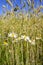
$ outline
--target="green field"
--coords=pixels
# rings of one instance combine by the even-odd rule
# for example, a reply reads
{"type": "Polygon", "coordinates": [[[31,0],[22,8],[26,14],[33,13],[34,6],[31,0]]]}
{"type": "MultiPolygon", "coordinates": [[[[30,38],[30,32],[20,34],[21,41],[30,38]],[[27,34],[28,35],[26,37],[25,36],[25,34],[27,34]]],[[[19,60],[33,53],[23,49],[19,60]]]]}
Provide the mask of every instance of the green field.
{"type": "Polygon", "coordinates": [[[21,13],[20,17],[18,16],[19,17],[15,17],[15,15],[11,14],[9,15],[8,15],[0,17],[0,65],[43,65],[43,15],[41,14],[38,15],[40,16],[36,16],[33,14],[32,13],[30,17],[27,17],[27,15],[22,15],[21,13]]]}

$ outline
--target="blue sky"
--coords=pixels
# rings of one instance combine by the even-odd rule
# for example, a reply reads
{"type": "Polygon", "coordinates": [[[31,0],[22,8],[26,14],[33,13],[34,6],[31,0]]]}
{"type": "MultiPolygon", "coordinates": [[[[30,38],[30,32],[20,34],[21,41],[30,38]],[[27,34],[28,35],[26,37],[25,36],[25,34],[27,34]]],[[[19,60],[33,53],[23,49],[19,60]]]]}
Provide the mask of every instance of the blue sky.
{"type": "MultiPolygon", "coordinates": [[[[5,5],[7,8],[8,9],[10,10],[11,9],[10,5],[5,1],[7,0],[0,0],[0,16],[2,14],[3,8],[2,10],[2,5],[5,5]]],[[[20,8],[21,8],[23,4],[20,4],[20,0],[15,0],[14,6],[16,6],[17,3],[20,8]]],[[[40,4],[39,0],[34,0],[35,4],[35,7],[39,6],[40,4]]],[[[28,6],[26,4],[26,8],[23,10],[27,10],[28,6]]],[[[43,6],[43,0],[42,1],[41,5],[42,4],[43,6]]]]}

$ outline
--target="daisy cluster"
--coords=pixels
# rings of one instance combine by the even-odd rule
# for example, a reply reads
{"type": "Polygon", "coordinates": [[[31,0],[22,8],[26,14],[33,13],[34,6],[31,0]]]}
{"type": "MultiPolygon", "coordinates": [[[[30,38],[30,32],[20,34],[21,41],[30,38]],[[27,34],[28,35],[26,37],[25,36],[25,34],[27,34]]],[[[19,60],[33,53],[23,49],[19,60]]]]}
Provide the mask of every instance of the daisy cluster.
{"type": "MultiPolygon", "coordinates": [[[[30,44],[35,45],[35,39],[31,40],[29,36],[23,35],[17,36],[19,35],[13,32],[9,32],[11,33],[8,33],[8,38],[13,38],[14,39],[13,42],[17,42],[21,40],[23,40],[30,43],[30,44]]],[[[39,39],[42,39],[37,37],[36,36],[37,41],[39,39]]],[[[4,42],[5,45],[8,43],[4,42]]]]}

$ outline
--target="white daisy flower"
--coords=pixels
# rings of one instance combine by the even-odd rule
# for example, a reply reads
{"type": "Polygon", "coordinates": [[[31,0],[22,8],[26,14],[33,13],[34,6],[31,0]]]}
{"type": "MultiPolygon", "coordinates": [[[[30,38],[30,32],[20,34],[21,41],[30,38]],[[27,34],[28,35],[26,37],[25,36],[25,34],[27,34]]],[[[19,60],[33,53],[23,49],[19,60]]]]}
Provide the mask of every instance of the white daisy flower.
{"type": "Polygon", "coordinates": [[[29,41],[31,44],[31,41],[29,37],[30,36],[26,36],[25,39],[25,41],[29,41]]]}
{"type": "Polygon", "coordinates": [[[14,38],[17,38],[19,36],[16,34],[14,34],[14,38]]]}
{"type": "Polygon", "coordinates": [[[25,35],[21,35],[21,39],[23,39],[24,40],[26,36],[25,35]]]}
{"type": "Polygon", "coordinates": [[[13,32],[14,33],[10,33],[9,32],[8,37],[12,37],[17,38],[18,35],[17,34],[13,32]]]}
{"type": "Polygon", "coordinates": [[[12,37],[12,33],[10,33],[9,32],[8,37],[12,37]]]}

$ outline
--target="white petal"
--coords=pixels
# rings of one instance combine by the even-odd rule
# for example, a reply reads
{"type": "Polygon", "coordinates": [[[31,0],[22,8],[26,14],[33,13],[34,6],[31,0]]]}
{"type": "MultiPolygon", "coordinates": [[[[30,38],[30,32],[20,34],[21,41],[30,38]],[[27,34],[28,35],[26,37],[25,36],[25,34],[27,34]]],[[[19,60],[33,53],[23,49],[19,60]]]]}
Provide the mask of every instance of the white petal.
{"type": "Polygon", "coordinates": [[[29,41],[30,39],[27,35],[25,38],[25,41],[29,41]]]}
{"type": "Polygon", "coordinates": [[[37,40],[40,39],[42,38],[36,37],[37,40]]]}
{"type": "Polygon", "coordinates": [[[21,35],[21,39],[24,39],[25,37],[25,35],[21,35]]]}

